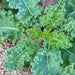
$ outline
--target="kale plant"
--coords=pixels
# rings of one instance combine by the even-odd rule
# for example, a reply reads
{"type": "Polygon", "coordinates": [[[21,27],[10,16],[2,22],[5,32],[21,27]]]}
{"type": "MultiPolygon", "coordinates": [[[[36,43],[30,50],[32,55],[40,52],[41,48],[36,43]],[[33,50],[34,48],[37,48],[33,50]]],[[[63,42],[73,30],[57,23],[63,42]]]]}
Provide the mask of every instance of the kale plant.
{"type": "Polygon", "coordinates": [[[13,47],[10,48],[6,50],[7,57],[4,63],[5,67],[9,70],[16,70],[27,67],[27,63],[34,75],[75,75],[75,0],[59,0],[53,5],[46,5],[48,6],[44,8],[41,4],[40,6],[40,0],[1,0],[1,5],[2,7],[0,9],[0,42],[2,38],[5,37],[9,40],[13,42],[14,42],[17,40],[18,40],[17,44],[13,47]],[[40,44],[42,45],[40,48],[40,44]],[[43,41],[43,46],[42,44],[43,41]]]}

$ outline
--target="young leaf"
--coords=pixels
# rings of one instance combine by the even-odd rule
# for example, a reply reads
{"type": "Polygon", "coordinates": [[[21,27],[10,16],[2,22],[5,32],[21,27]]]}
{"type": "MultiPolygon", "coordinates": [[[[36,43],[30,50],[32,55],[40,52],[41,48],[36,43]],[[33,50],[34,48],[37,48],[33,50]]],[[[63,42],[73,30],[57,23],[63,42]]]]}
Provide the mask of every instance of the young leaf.
{"type": "Polygon", "coordinates": [[[42,29],[36,28],[31,28],[26,30],[27,34],[33,37],[42,37],[40,36],[44,33],[40,30],[42,29]]]}
{"type": "Polygon", "coordinates": [[[46,35],[46,40],[49,44],[50,43],[51,46],[55,46],[53,47],[57,49],[60,48],[64,48],[62,49],[68,48],[72,46],[69,40],[69,37],[67,36],[62,32],[55,31],[53,32],[48,35],[46,35]]]}
{"type": "Polygon", "coordinates": [[[42,26],[46,28],[46,30],[52,30],[52,29],[57,27],[57,25],[61,24],[64,19],[65,13],[64,15],[65,10],[64,3],[62,6],[61,1],[60,1],[55,5],[53,6],[49,5],[48,8],[46,8],[44,13],[47,14],[40,18],[41,27],[42,26]]]}

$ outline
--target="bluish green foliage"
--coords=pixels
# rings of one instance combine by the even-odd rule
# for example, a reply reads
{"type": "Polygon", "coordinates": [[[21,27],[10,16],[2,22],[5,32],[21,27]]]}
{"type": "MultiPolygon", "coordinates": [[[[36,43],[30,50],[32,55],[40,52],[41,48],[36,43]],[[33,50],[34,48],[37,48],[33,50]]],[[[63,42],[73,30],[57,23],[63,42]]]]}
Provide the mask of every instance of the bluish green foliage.
{"type": "Polygon", "coordinates": [[[27,32],[30,36],[34,35],[35,37],[35,34],[37,38],[38,37],[40,36],[37,36],[38,32],[41,37],[39,38],[42,38],[42,40],[44,40],[48,42],[49,44],[50,42],[50,46],[51,45],[58,49],[59,48],[65,48],[63,49],[71,47],[71,44],[69,38],[71,35],[71,40],[74,36],[74,29],[75,31],[74,25],[75,27],[74,20],[72,19],[65,19],[65,14],[66,10],[65,9],[65,5],[63,5],[65,4],[61,5],[62,3],[60,0],[56,5],[52,6],[47,6],[49,7],[45,9],[45,13],[47,14],[42,17],[40,17],[40,20],[41,26],[45,27],[44,30],[45,31],[41,33],[39,28],[39,31],[38,29],[36,33],[36,28],[32,28],[32,30],[30,29],[27,30],[27,32]],[[64,30],[68,30],[67,31],[69,34],[70,35],[66,34],[66,36],[64,30]],[[58,30],[57,26],[63,27],[63,29],[61,28],[62,29],[59,28],[58,30]],[[54,30],[53,31],[52,33],[51,30],[53,29],[56,29],[54,30]],[[66,21],[66,20],[69,22],[68,24],[66,21]],[[64,24],[63,22],[64,20],[64,24]],[[33,33],[32,31],[33,29],[33,33]]]}
{"type": "Polygon", "coordinates": [[[61,73],[62,67],[60,67],[60,64],[64,64],[63,63],[61,56],[61,52],[56,50],[51,50],[50,52],[46,52],[46,50],[45,50],[41,52],[38,52],[38,54],[34,59],[34,63],[31,63],[32,67],[32,69],[31,69],[34,74],[35,75],[60,75],[61,73]]]}
{"type": "Polygon", "coordinates": [[[17,34],[18,30],[16,26],[18,23],[19,22],[13,21],[15,20],[11,18],[13,18],[13,15],[11,11],[5,12],[7,11],[2,10],[0,13],[0,38],[4,37],[4,36],[8,38],[10,40],[15,41],[17,38],[17,34]]]}
{"type": "Polygon", "coordinates": [[[23,35],[24,29],[22,26],[22,24],[20,24],[20,23],[15,17],[11,10],[7,11],[3,10],[0,12],[0,39],[2,39],[2,37],[7,37],[9,39],[7,40],[14,41],[15,42],[18,38],[17,39],[18,35],[21,40],[23,36],[24,37],[25,37],[24,33],[23,35]],[[19,34],[19,32],[20,32],[20,33],[19,34]]]}
{"type": "Polygon", "coordinates": [[[2,2],[2,8],[0,9],[9,9],[9,5],[7,1],[5,0],[1,0],[2,2]]]}
{"type": "Polygon", "coordinates": [[[75,19],[75,1],[73,0],[67,0],[66,3],[65,7],[66,9],[66,17],[73,17],[71,18],[75,19]]]}
{"type": "Polygon", "coordinates": [[[62,74],[63,75],[75,75],[75,63],[72,64],[66,67],[65,68],[62,74]]]}
{"type": "Polygon", "coordinates": [[[5,63],[4,63],[8,70],[14,70],[18,69],[23,68],[24,64],[24,61],[30,62],[33,61],[33,56],[35,56],[37,51],[39,48],[38,49],[38,44],[33,44],[31,43],[31,39],[29,38],[25,38],[25,40],[22,40],[17,43],[16,47],[13,47],[7,50],[7,57],[5,63]]]}
{"type": "Polygon", "coordinates": [[[11,47],[11,48],[6,50],[7,57],[4,63],[4,64],[8,70],[15,70],[20,69],[25,67],[27,63],[32,65],[29,65],[34,75],[75,75],[75,15],[74,17],[75,11],[75,0],[58,0],[58,2],[54,5],[49,5],[48,7],[44,8],[39,5],[38,2],[40,2],[40,0],[3,0],[2,2],[2,6],[3,5],[5,1],[6,3],[0,11],[0,41],[4,36],[8,38],[8,40],[15,41],[16,41],[16,39],[20,38],[15,46],[16,47],[11,47]],[[8,7],[5,6],[7,5],[8,7]]]}
{"type": "Polygon", "coordinates": [[[73,57],[71,59],[73,58],[74,60],[75,58],[74,55],[75,57],[75,54],[72,54],[74,53],[66,50],[63,52],[65,53],[62,58],[62,54],[60,50],[55,50],[52,48],[51,48],[49,44],[45,43],[44,48],[45,49],[43,49],[39,52],[38,52],[36,57],[34,59],[34,63],[31,63],[32,69],[31,67],[31,71],[35,74],[33,75],[74,75],[75,73],[75,60],[73,62],[69,62],[72,60],[69,60],[70,58],[71,55],[73,57]],[[67,68],[65,64],[70,64],[72,65],[68,65],[67,68]],[[68,62],[70,63],[65,63],[68,62]],[[68,58],[67,57],[68,55],[68,58]]]}
{"type": "Polygon", "coordinates": [[[24,23],[27,24],[28,24],[28,20],[29,22],[30,20],[33,16],[36,17],[41,14],[41,10],[39,6],[36,6],[36,4],[41,0],[28,0],[30,1],[26,0],[7,0],[9,3],[9,7],[13,9],[13,8],[18,9],[19,9],[19,11],[16,15],[16,16],[20,21],[20,22],[24,24],[24,23]]]}

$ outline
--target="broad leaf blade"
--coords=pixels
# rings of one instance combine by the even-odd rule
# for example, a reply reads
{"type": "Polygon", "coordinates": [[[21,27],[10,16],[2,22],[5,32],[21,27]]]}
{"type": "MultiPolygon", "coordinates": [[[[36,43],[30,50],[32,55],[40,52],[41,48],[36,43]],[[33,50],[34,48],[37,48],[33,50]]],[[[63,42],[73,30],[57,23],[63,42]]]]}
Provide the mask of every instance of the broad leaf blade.
{"type": "Polygon", "coordinates": [[[24,65],[24,61],[30,62],[33,61],[33,55],[35,55],[37,50],[40,48],[36,48],[39,46],[31,43],[31,39],[29,38],[25,38],[25,39],[18,42],[16,47],[13,47],[9,49],[5,52],[7,52],[7,57],[5,63],[4,63],[8,70],[15,70],[23,68],[25,64],[24,65]]]}
{"type": "Polygon", "coordinates": [[[41,0],[7,0],[9,2],[9,6],[11,8],[19,9],[19,12],[16,14],[16,16],[20,20],[20,22],[24,24],[24,23],[26,23],[31,20],[30,19],[32,18],[32,16],[37,16],[37,15],[40,15],[41,10],[40,10],[40,7],[35,5],[41,0]],[[34,10],[36,8],[36,10],[34,10]],[[37,10],[37,11],[36,11],[37,10]]]}
{"type": "MultiPolygon", "coordinates": [[[[38,56],[35,57],[34,61],[35,62],[31,64],[32,66],[32,68],[31,69],[34,75],[60,75],[61,73],[62,68],[60,66],[61,60],[62,62],[61,56],[61,52],[59,51],[54,51],[56,50],[52,51],[47,54],[47,53],[40,52],[39,51],[38,56]]],[[[45,50],[44,49],[44,51],[45,51],[45,50]]]]}

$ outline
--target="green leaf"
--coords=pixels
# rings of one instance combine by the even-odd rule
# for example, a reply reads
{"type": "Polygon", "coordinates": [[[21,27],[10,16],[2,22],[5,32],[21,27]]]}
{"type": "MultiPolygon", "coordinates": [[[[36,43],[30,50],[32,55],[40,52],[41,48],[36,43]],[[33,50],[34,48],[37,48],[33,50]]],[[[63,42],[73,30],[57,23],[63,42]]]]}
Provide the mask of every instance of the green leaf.
{"type": "Polygon", "coordinates": [[[26,0],[7,0],[8,3],[9,1],[9,7],[13,9],[13,8],[18,9],[19,9],[19,11],[16,15],[16,16],[20,21],[21,23],[26,24],[27,24],[28,20],[29,22],[30,20],[33,16],[36,17],[36,16],[41,14],[41,12],[39,11],[41,11],[39,6],[36,6],[36,4],[41,0],[28,0],[30,1],[26,0]],[[35,11],[35,9],[36,9],[36,10],[35,11]]]}
{"type": "Polygon", "coordinates": [[[62,32],[55,31],[51,33],[48,34],[50,35],[46,35],[46,41],[52,46],[57,49],[61,48],[66,49],[64,48],[68,48],[72,46],[69,40],[69,37],[67,36],[62,32]]]}
{"type": "Polygon", "coordinates": [[[71,18],[75,19],[75,0],[68,0],[65,5],[67,17],[73,17],[71,18]]]}
{"type": "Polygon", "coordinates": [[[18,39],[17,36],[21,39],[23,39],[25,37],[24,33],[23,33],[25,29],[24,28],[22,24],[20,24],[20,22],[15,18],[14,14],[11,14],[13,13],[9,10],[8,12],[3,10],[1,10],[0,15],[0,39],[2,39],[2,37],[7,37],[8,40],[16,42],[15,41],[18,39]]]}
{"type": "Polygon", "coordinates": [[[75,63],[72,63],[72,64],[66,67],[65,68],[61,75],[75,75],[75,63]]]}
{"type": "Polygon", "coordinates": [[[26,30],[27,34],[33,37],[42,37],[40,36],[44,33],[41,31],[41,29],[34,27],[36,28],[31,28],[26,30]]]}
{"type": "Polygon", "coordinates": [[[62,67],[61,69],[60,64],[62,64],[61,52],[59,51],[53,50],[47,53],[46,53],[44,49],[43,52],[39,52],[37,56],[35,57],[34,62],[35,63],[31,63],[32,69],[31,67],[31,71],[32,71],[34,75],[61,75],[61,73],[62,67]]]}
{"type": "Polygon", "coordinates": [[[70,54],[71,52],[69,60],[71,64],[72,63],[75,62],[75,41],[74,43],[73,41],[72,46],[73,47],[69,48],[70,54]]]}
{"type": "Polygon", "coordinates": [[[7,68],[9,70],[15,70],[23,68],[24,64],[25,66],[24,61],[30,62],[33,61],[33,57],[36,53],[39,48],[37,47],[39,46],[31,43],[31,39],[29,38],[25,38],[25,40],[22,40],[18,42],[16,47],[13,47],[7,50],[7,56],[6,60],[4,64],[7,68]]]}
{"type": "Polygon", "coordinates": [[[44,13],[47,14],[42,17],[40,17],[40,20],[41,26],[45,27],[46,30],[52,30],[52,29],[57,27],[57,25],[61,24],[64,19],[65,13],[64,15],[65,10],[64,3],[63,6],[61,1],[58,2],[58,3],[53,6],[49,5],[48,8],[46,8],[44,13]]]}
{"type": "Polygon", "coordinates": [[[73,42],[72,45],[72,47],[68,49],[64,50],[60,50],[62,51],[62,57],[64,62],[64,66],[71,64],[75,62],[75,42],[73,42]]]}
{"type": "Polygon", "coordinates": [[[9,5],[7,1],[5,0],[1,0],[2,2],[2,9],[9,9],[9,5]]]}
{"type": "Polygon", "coordinates": [[[70,40],[74,40],[73,39],[75,36],[75,20],[74,20],[70,17],[66,19],[63,25],[64,28],[61,30],[64,30],[68,36],[69,36],[70,40]]]}
{"type": "Polygon", "coordinates": [[[14,8],[17,9],[19,7],[19,5],[22,5],[22,2],[25,7],[27,8],[27,11],[29,9],[30,12],[30,9],[29,9],[31,5],[33,8],[40,0],[34,0],[32,1],[32,0],[27,1],[27,0],[7,0],[7,2],[9,2],[9,6],[10,6],[10,8],[14,8]],[[24,3],[23,2],[24,2],[24,3]],[[20,4],[19,4],[20,3],[20,4]]]}
{"type": "Polygon", "coordinates": [[[67,14],[71,13],[72,11],[73,13],[73,7],[68,1],[65,6],[67,14]]]}
{"type": "Polygon", "coordinates": [[[15,21],[14,21],[12,12],[10,11],[7,12],[3,10],[1,10],[0,15],[0,39],[5,36],[5,38],[6,36],[9,40],[14,41],[17,39],[17,31],[18,33],[17,24],[19,24],[15,21]]]}

